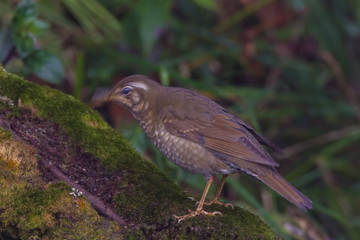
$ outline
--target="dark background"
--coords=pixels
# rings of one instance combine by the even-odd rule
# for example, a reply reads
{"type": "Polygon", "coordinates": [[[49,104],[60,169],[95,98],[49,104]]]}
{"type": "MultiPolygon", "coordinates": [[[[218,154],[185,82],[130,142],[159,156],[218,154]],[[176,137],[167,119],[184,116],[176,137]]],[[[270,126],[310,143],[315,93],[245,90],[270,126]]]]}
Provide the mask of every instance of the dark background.
{"type": "MultiPolygon", "coordinates": [[[[296,187],[313,200],[315,209],[304,214],[263,185],[248,177],[237,174],[228,179],[222,197],[238,206],[243,206],[258,214],[284,238],[307,239],[357,239],[360,235],[360,180],[359,176],[360,140],[359,76],[360,30],[359,24],[360,1],[270,0],[101,0],[39,0],[7,1],[1,0],[0,5],[0,61],[7,71],[19,74],[32,81],[59,89],[89,104],[105,87],[109,88],[122,78],[134,74],[146,74],[165,85],[178,86],[195,90],[219,103],[250,124],[258,131],[284,150],[288,158],[279,158],[281,174],[296,187]]],[[[97,108],[110,123],[132,142],[136,148],[195,196],[199,197],[206,183],[202,177],[185,172],[164,158],[150,142],[128,112],[112,104],[108,104],[97,108]]],[[[214,194],[214,186],[209,195],[214,194]]]]}

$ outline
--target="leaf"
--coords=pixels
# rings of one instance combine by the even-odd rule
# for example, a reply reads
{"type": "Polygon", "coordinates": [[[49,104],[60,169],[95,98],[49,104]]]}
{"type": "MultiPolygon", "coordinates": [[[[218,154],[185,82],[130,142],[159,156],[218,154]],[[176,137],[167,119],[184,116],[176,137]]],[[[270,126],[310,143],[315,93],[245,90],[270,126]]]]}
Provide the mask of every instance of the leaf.
{"type": "Polygon", "coordinates": [[[44,31],[48,30],[49,26],[50,25],[46,22],[42,20],[38,19],[34,19],[34,21],[30,24],[29,29],[29,30],[32,34],[37,35],[44,32],[44,31]]]}
{"type": "Polygon", "coordinates": [[[74,16],[79,22],[82,26],[85,31],[91,36],[93,41],[100,41],[112,39],[118,39],[121,32],[122,25],[107,9],[103,7],[101,1],[93,0],[63,0],[64,5],[72,12],[74,16]]]}
{"type": "Polygon", "coordinates": [[[42,28],[41,24],[36,22],[37,13],[36,13],[35,4],[33,0],[22,0],[18,5],[14,15],[11,23],[12,33],[12,39],[15,45],[17,52],[21,58],[25,58],[34,51],[34,36],[31,30],[36,30],[36,28],[42,28]]]}
{"type": "Polygon", "coordinates": [[[33,71],[35,75],[51,83],[58,84],[62,82],[64,80],[65,74],[63,66],[59,59],[53,55],[43,50],[36,50],[26,58],[25,57],[24,61],[27,67],[33,71]]]}
{"type": "Polygon", "coordinates": [[[153,47],[159,36],[161,28],[165,26],[169,19],[169,14],[171,1],[163,0],[156,0],[150,1],[146,0],[138,1],[135,11],[136,18],[138,25],[139,34],[141,39],[142,51],[144,56],[149,56],[153,47]]]}
{"type": "Polygon", "coordinates": [[[163,65],[161,65],[159,69],[159,74],[161,83],[165,86],[169,86],[170,84],[170,78],[168,69],[163,65]]]}
{"type": "Polygon", "coordinates": [[[306,29],[310,34],[316,38],[320,47],[332,53],[342,68],[342,70],[348,77],[351,73],[351,68],[352,62],[349,58],[349,56],[344,48],[344,42],[346,41],[347,37],[346,33],[343,28],[343,24],[339,24],[339,16],[334,15],[336,11],[328,10],[326,6],[317,1],[308,1],[310,11],[307,19],[308,21],[306,29]]]}
{"type": "Polygon", "coordinates": [[[22,0],[18,5],[11,24],[15,32],[22,31],[35,20],[36,16],[36,13],[35,4],[33,0],[22,0]]]}
{"type": "Polygon", "coordinates": [[[25,58],[34,51],[34,42],[33,38],[30,33],[21,33],[15,34],[17,33],[13,32],[12,37],[14,43],[16,48],[17,52],[21,58],[25,58]]]}

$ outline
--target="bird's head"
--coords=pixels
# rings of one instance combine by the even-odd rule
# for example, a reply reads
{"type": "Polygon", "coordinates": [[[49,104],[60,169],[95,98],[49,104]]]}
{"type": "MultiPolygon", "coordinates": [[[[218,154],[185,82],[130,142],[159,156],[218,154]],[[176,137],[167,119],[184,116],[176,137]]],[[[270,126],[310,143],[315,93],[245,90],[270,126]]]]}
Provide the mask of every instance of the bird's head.
{"type": "Polygon", "coordinates": [[[152,96],[156,96],[156,91],[162,86],[154,81],[150,80],[147,76],[139,75],[133,75],[128,77],[127,77],[120,81],[117,85],[113,87],[108,96],[108,101],[113,101],[127,108],[135,114],[139,114],[147,110],[150,103],[151,104],[152,96]]]}

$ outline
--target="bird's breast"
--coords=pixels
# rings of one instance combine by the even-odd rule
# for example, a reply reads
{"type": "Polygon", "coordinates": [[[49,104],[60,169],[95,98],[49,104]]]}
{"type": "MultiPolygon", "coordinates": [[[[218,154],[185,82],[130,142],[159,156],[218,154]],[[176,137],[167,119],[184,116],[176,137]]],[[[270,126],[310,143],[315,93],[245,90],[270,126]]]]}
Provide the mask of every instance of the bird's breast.
{"type": "Polygon", "coordinates": [[[159,120],[160,124],[155,124],[150,117],[146,117],[138,121],[147,135],[163,154],[177,165],[186,170],[193,173],[206,175],[211,174],[229,174],[234,171],[226,164],[202,146],[198,144],[181,137],[172,134],[168,132],[163,124],[159,120]]]}

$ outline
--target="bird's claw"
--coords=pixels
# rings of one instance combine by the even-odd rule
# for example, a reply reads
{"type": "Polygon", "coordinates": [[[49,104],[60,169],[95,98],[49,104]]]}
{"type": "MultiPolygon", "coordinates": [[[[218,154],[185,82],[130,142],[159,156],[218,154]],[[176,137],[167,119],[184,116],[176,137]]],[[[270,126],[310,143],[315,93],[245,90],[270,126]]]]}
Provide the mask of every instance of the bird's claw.
{"type": "MultiPolygon", "coordinates": [[[[221,202],[217,199],[213,199],[213,200],[208,202],[204,202],[204,205],[211,205],[215,204],[227,207],[231,207],[233,210],[234,208],[233,204],[229,203],[225,203],[221,202]]],[[[199,202],[195,203],[198,204],[198,203],[199,202]]]]}
{"type": "Polygon", "coordinates": [[[189,212],[190,213],[182,216],[173,215],[178,221],[178,223],[189,218],[196,217],[194,216],[201,215],[214,216],[218,214],[221,215],[222,215],[222,213],[217,211],[213,212],[207,212],[202,209],[197,209],[194,211],[188,209],[189,212]]]}

